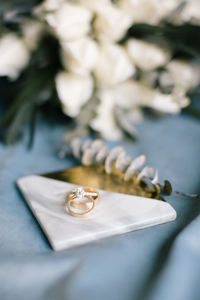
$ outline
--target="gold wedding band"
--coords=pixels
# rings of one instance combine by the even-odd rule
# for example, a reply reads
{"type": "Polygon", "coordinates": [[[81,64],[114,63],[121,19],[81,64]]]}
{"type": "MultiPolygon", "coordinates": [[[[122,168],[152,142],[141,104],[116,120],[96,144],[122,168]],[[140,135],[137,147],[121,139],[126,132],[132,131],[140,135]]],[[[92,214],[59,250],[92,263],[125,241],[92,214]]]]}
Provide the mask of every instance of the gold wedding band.
{"type": "Polygon", "coordinates": [[[67,196],[67,207],[68,211],[72,216],[79,217],[83,217],[89,214],[94,208],[98,201],[99,195],[97,191],[93,188],[87,187],[78,187],[80,188],[73,189],[67,196]],[[81,210],[81,212],[77,212],[76,209],[81,210]]]}

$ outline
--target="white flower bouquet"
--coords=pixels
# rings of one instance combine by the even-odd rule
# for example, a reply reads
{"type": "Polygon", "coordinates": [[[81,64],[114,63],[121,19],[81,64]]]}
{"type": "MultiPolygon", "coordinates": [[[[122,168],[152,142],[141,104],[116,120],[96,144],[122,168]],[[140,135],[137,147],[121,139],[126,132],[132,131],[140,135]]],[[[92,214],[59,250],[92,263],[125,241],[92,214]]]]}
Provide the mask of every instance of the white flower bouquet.
{"type": "Polygon", "coordinates": [[[198,41],[200,37],[200,2],[196,0],[185,1],[179,0],[120,0],[116,1],[106,0],[79,0],[75,1],[65,0],[46,0],[39,3],[34,3],[27,9],[26,5],[17,7],[3,7],[1,12],[3,21],[1,29],[3,33],[0,39],[0,75],[4,83],[10,80],[9,86],[19,86],[17,95],[11,103],[7,112],[0,122],[0,129],[7,127],[8,142],[16,138],[18,133],[18,129],[28,116],[32,119],[35,112],[39,108],[50,103],[61,104],[63,113],[73,120],[73,134],[78,135],[91,129],[107,139],[116,140],[123,138],[125,133],[134,137],[136,133],[134,124],[144,118],[144,112],[151,110],[160,115],[165,113],[176,114],[190,103],[189,93],[196,89],[200,82],[200,64],[199,60],[200,48],[198,41]]]}

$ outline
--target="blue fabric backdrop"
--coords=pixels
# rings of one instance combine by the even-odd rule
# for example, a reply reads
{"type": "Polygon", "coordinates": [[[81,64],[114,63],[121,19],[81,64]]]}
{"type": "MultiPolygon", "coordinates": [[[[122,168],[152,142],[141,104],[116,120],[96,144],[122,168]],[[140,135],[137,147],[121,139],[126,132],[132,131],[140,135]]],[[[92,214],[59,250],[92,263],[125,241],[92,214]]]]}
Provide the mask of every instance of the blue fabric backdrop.
{"type": "MultiPolygon", "coordinates": [[[[0,144],[0,300],[18,299],[22,300],[51,299],[112,300],[146,299],[159,300],[193,300],[200,299],[200,216],[200,200],[173,196],[167,199],[177,211],[178,216],[176,221],[166,224],[110,238],[58,253],[53,252],[48,243],[37,222],[15,186],[16,179],[26,175],[50,172],[72,166],[73,162],[66,159],[62,160],[57,157],[57,151],[61,143],[61,137],[65,129],[61,126],[50,126],[43,123],[39,123],[33,151],[27,151],[26,147],[27,141],[26,136],[22,142],[14,146],[6,147],[0,144]]],[[[135,143],[128,142],[122,143],[133,157],[142,153],[147,155],[148,163],[158,168],[161,180],[170,179],[174,187],[178,190],[189,192],[200,192],[200,122],[192,118],[184,116],[165,117],[161,120],[148,121],[138,126],[139,140],[135,143]]]]}

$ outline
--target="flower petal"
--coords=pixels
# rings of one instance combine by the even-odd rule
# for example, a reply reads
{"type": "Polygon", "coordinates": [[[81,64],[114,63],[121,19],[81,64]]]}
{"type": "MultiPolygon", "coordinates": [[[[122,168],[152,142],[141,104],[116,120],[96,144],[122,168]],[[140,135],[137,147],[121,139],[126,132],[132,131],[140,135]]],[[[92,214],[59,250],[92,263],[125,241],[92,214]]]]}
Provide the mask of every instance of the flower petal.
{"type": "Polygon", "coordinates": [[[73,72],[77,74],[84,75],[90,74],[88,73],[93,70],[96,64],[98,56],[99,49],[97,44],[95,41],[88,37],[83,37],[83,38],[70,42],[68,42],[62,43],[62,50],[61,55],[63,63],[66,69],[71,70],[69,71],[73,72]]]}
{"type": "Polygon", "coordinates": [[[91,77],[90,76],[86,77],[70,73],[65,72],[61,72],[57,74],[56,79],[56,85],[58,96],[63,106],[63,111],[68,115],[72,117],[74,117],[78,115],[82,106],[89,100],[92,95],[93,89],[93,82],[91,77]]]}
{"type": "Polygon", "coordinates": [[[161,66],[165,65],[169,60],[171,55],[170,56],[170,52],[166,49],[160,47],[155,44],[140,40],[131,38],[133,39],[128,39],[127,46],[127,50],[133,63],[140,68],[145,71],[149,71],[161,66]]]}
{"type": "Polygon", "coordinates": [[[98,61],[96,67],[94,71],[98,84],[103,86],[107,86],[114,85],[118,83],[122,82],[127,79],[133,75],[135,71],[135,67],[134,66],[131,62],[124,48],[121,46],[114,44],[109,43],[105,43],[101,45],[100,50],[98,61]]]}
{"type": "Polygon", "coordinates": [[[64,3],[55,11],[46,15],[46,19],[50,26],[52,26],[59,38],[64,41],[71,41],[82,37],[89,33],[91,28],[92,13],[89,10],[82,6],[70,3],[64,3]]]}
{"type": "Polygon", "coordinates": [[[12,79],[15,80],[19,75],[21,71],[27,64],[29,60],[30,55],[28,50],[25,44],[22,39],[11,33],[4,36],[0,39],[0,76],[7,76],[12,79]]]}

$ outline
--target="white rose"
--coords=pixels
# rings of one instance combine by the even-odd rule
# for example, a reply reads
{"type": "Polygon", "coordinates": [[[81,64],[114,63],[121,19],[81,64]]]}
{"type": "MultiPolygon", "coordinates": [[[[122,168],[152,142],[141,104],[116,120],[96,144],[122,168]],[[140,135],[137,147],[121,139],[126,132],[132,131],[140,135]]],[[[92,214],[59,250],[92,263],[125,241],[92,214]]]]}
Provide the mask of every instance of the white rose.
{"type": "Polygon", "coordinates": [[[86,75],[90,73],[93,70],[97,60],[98,56],[98,46],[96,42],[90,38],[89,37],[85,37],[74,41],[62,43],[62,48],[61,55],[63,64],[67,70],[69,70],[74,73],[82,75],[86,75]]]}
{"type": "Polygon", "coordinates": [[[89,100],[92,95],[93,89],[93,81],[91,77],[90,76],[86,77],[70,73],[65,72],[61,72],[57,74],[56,79],[56,87],[58,95],[59,98],[62,104],[63,110],[66,114],[72,117],[76,117],[79,113],[81,109],[82,106],[89,100]]]}
{"type": "Polygon", "coordinates": [[[195,62],[191,63],[186,61],[180,60],[176,59],[178,60],[172,60],[167,66],[167,70],[175,86],[177,86],[182,88],[186,91],[195,87],[200,83],[200,66],[199,62],[195,62]]]}
{"type": "Polygon", "coordinates": [[[103,89],[99,91],[98,98],[100,101],[100,103],[97,108],[96,114],[97,116],[91,121],[90,125],[95,131],[100,132],[102,136],[106,139],[113,140],[120,140],[122,137],[122,132],[118,126],[116,121],[114,112],[115,104],[112,89],[103,89]]]}
{"type": "Polygon", "coordinates": [[[97,9],[96,10],[96,16],[94,22],[94,27],[96,36],[101,40],[113,41],[117,41],[123,38],[128,28],[131,26],[132,22],[131,18],[125,13],[121,10],[117,8],[117,6],[107,3],[101,3],[97,9]]]}
{"type": "Polygon", "coordinates": [[[61,40],[66,41],[70,41],[81,38],[89,33],[91,28],[92,12],[87,9],[84,7],[77,5],[69,3],[64,3],[54,12],[47,14],[46,17],[47,22],[53,27],[56,33],[61,40]]]}
{"type": "Polygon", "coordinates": [[[170,58],[170,52],[166,49],[160,47],[152,43],[136,39],[131,38],[127,43],[126,45],[128,53],[133,63],[143,70],[145,71],[149,71],[161,66],[165,65],[169,60],[170,58]]]}
{"type": "Polygon", "coordinates": [[[101,45],[100,50],[99,56],[96,67],[94,71],[97,81],[99,85],[114,85],[123,81],[127,79],[133,75],[135,71],[135,68],[131,62],[126,52],[123,47],[115,44],[113,44],[106,43],[101,45]]]}
{"type": "Polygon", "coordinates": [[[13,34],[7,34],[0,39],[0,76],[7,76],[12,79],[17,79],[21,70],[26,66],[29,60],[29,52],[25,45],[25,44],[22,39],[13,34]]]}

